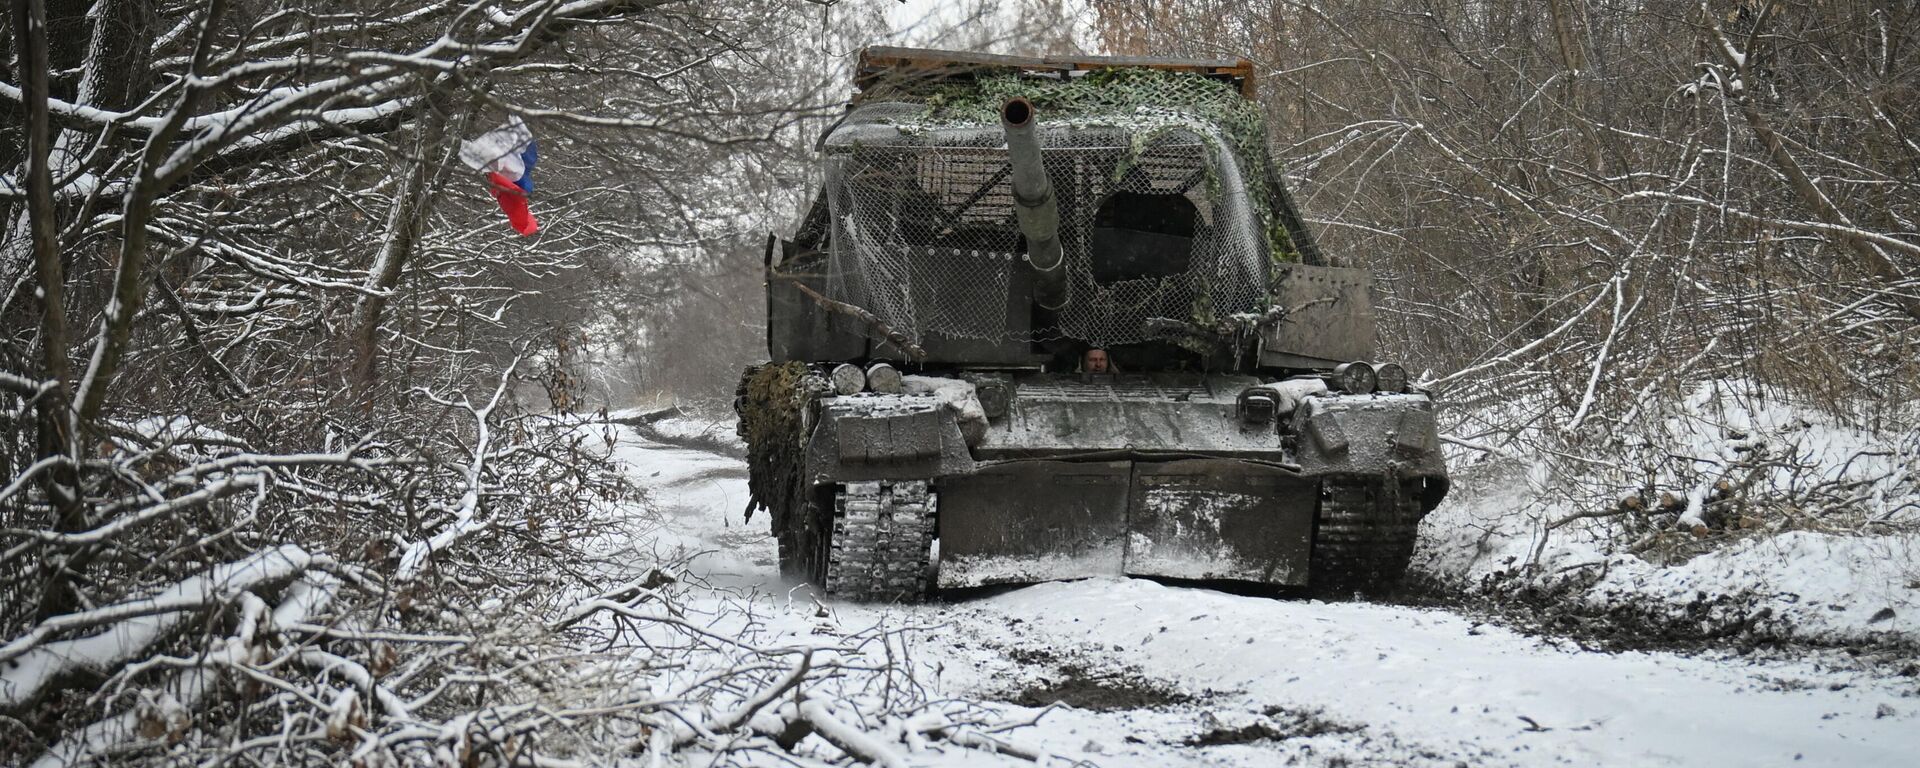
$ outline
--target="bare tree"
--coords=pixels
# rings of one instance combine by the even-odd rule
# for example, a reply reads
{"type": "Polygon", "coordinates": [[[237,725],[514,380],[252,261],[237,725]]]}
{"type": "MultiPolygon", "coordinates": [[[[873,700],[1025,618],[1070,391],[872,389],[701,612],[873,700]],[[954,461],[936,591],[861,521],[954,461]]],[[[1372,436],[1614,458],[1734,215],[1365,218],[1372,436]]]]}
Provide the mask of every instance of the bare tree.
{"type": "MultiPolygon", "coordinates": [[[[369,750],[410,754],[421,727],[450,728],[513,685],[449,683],[477,673],[462,659],[429,658],[438,649],[482,644],[447,623],[543,582],[592,592],[608,577],[567,568],[579,541],[634,492],[605,460],[605,441],[571,419],[590,345],[620,344],[645,300],[631,289],[658,262],[707,263],[740,229],[711,219],[754,204],[712,166],[775,155],[823,101],[804,83],[759,88],[808,7],[748,0],[708,8],[661,0],[487,0],[300,4],[16,1],[5,23],[9,67],[0,88],[0,328],[0,655],[12,663],[0,684],[0,755],[164,762],[167,748],[218,732],[261,735],[238,748],[320,761],[369,750]],[[534,203],[543,231],[523,240],[500,223],[481,179],[452,159],[459,142],[512,116],[530,123],[542,149],[534,203]],[[266,734],[299,745],[286,754],[266,734]]],[[[539,625],[559,605],[513,603],[535,632],[487,638],[488,648],[569,642],[570,630],[539,625]]],[[[521,709],[529,729],[577,722],[521,709]]]]}
{"type": "Polygon", "coordinates": [[[1658,500],[1742,475],[1730,466],[1704,471],[1670,449],[1666,421],[1685,393],[1710,382],[1735,380],[1840,412],[1861,404],[1884,413],[1915,396],[1920,287],[1920,145],[1914,10],[1905,4],[1671,0],[1629,4],[1361,0],[1254,4],[1146,1],[1093,4],[1101,37],[1115,52],[1254,57],[1278,155],[1329,252],[1375,271],[1381,292],[1383,357],[1414,361],[1446,395],[1458,444],[1502,453],[1525,441],[1574,489],[1576,507],[1623,517],[1622,495],[1643,499],[1637,514],[1675,511],[1658,500]]]}

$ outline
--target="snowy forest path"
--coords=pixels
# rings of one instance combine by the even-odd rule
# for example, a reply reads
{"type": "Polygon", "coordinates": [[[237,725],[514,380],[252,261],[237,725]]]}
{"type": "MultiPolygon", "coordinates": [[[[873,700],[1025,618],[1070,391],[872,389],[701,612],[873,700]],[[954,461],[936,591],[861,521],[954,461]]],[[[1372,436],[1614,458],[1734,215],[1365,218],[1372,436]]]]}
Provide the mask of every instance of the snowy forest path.
{"type": "Polygon", "coordinates": [[[930,626],[911,651],[917,681],[938,696],[975,700],[1013,716],[1058,702],[1039,723],[1012,736],[1050,752],[1103,766],[1220,765],[1907,765],[1920,746],[1920,680],[1859,668],[1836,651],[1789,659],[1587,650],[1568,640],[1527,636],[1438,608],[1252,597],[1123,578],[1045,584],[951,601],[914,605],[817,604],[805,586],[782,582],[763,518],[741,522],[747,498],[744,465],[732,456],[656,443],[623,426],[614,453],[646,490],[659,522],[639,548],[686,558],[691,575],[722,587],[757,590],[794,636],[880,625],[930,626]]]}
{"type": "Polygon", "coordinates": [[[777,551],[762,516],[750,522],[741,520],[748,497],[746,465],[739,458],[701,448],[672,445],[644,437],[631,426],[617,426],[619,438],[614,446],[612,459],[626,465],[632,480],[646,492],[652,517],[642,538],[627,545],[646,550],[654,561],[688,560],[688,567],[716,586],[755,586],[778,576],[777,551]]]}

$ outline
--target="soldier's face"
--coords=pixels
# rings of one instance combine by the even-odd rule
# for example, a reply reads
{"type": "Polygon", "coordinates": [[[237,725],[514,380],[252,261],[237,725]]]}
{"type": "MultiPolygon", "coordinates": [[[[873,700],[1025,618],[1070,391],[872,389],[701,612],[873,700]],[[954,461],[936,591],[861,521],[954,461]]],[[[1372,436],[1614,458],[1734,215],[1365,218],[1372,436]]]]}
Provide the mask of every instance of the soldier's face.
{"type": "Polygon", "coordinates": [[[1095,349],[1086,352],[1084,369],[1090,373],[1105,373],[1109,371],[1109,364],[1108,355],[1105,350],[1095,349]]]}

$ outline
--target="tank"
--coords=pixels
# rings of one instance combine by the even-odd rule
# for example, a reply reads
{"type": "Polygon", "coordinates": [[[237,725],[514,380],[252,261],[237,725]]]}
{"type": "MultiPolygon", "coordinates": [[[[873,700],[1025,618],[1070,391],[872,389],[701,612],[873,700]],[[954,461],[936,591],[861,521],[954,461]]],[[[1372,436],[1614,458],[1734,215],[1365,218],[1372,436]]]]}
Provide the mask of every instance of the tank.
{"type": "Polygon", "coordinates": [[[1270,157],[1248,62],[1107,57],[1053,59],[875,47],[862,52],[852,103],[821,139],[822,179],[794,232],[769,238],[765,256],[769,362],[746,369],[735,403],[750,459],[751,515],[765,512],[786,574],[846,600],[911,600],[935,590],[1117,575],[1304,588],[1319,593],[1380,592],[1403,577],[1420,521],[1448,492],[1431,395],[1409,381],[1403,366],[1375,360],[1369,273],[1329,263],[1304,224],[1270,157]]]}

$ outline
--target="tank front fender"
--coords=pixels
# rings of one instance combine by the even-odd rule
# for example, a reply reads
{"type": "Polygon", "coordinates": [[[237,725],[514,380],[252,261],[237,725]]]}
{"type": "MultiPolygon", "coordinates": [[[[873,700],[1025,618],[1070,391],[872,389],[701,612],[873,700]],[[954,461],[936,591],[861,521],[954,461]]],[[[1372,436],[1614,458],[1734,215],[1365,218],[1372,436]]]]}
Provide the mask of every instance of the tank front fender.
{"type": "Polygon", "coordinates": [[[1342,395],[1305,398],[1294,414],[1293,430],[1297,438],[1296,461],[1305,475],[1320,477],[1339,476],[1368,476],[1386,478],[1445,478],[1446,469],[1440,447],[1432,401],[1422,393],[1391,395],[1342,395]]]}
{"type": "Polygon", "coordinates": [[[807,450],[807,476],[811,485],[879,480],[918,479],[971,473],[976,465],[950,411],[930,396],[862,395],[830,399],[822,408],[821,416],[809,439],[807,450]]]}

